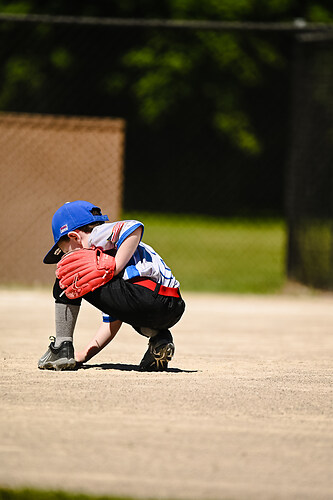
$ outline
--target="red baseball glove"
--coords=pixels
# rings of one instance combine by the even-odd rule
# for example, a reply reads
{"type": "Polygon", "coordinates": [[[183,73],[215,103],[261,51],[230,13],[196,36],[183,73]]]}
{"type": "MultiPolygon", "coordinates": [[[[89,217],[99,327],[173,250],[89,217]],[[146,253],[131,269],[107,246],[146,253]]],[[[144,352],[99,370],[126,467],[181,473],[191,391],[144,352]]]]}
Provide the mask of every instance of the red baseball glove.
{"type": "Polygon", "coordinates": [[[87,249],[83,248],[78,250],[73,251],[67,254],[61,259],[57,265],[56,276],[59,280],[60,287],[65,290],[66,296],[71,299],[75,299],[84,295],[94,290],[103,285],[112,279],[114,275],[115,265],[115,258],[103,252],[97,248],[91,248],[87,249]]]}

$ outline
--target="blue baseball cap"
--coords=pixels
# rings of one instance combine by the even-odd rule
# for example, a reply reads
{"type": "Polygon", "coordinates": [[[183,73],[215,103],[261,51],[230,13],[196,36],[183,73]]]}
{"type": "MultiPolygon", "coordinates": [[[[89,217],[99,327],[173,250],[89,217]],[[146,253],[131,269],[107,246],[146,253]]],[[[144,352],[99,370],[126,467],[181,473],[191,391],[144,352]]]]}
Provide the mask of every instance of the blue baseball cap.
{"type": "Polygon", "coordinates": [[[58,245],[60,238],[80,227],[99,221],[107,221],[109,220],[107,215],[102,215],[100,208],[88,202],[80,200],[72,202],[67,202],[56,211],[52,219],[52,228],[54,240],[54,245],[46,255],[42,261],[46,264],[50,264],[57,263],[62,257],[63,253],[58,245]]]}

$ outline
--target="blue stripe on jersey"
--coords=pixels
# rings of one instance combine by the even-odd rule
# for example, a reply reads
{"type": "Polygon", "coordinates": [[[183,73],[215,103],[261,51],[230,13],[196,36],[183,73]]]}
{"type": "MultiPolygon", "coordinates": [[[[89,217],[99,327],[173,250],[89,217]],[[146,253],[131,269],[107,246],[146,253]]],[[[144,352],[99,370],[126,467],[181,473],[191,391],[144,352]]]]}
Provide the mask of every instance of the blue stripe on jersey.
{"type": "Polygon", "coordinates": [[[170,271],[172,270],[168,267],[166,265],[162,258],[160,258],[160,259],[164,266],[166,270],[170,271]]]}
{"type": "MultiPolygon", "coordinates": [[[[132,226],[123,233],[119,239],[116,245],[118,250],[119,248],[125,239],[134,231],[139,227],[144,227],[142,223],[138,222],[138,223],[132,226]]],[[[143,230],[142,233],[141,238],[143,234],[143,230]]]]}
{"type": "Polygon", "coordinates": [[[160,273],[163,277],[164,278],[167,280],[169,280],[170,283],[172,277],[173,276],[169,277],[165,275],[160,271],[160,273]]]}
{"type": "Polygon", "coordinates": [[[110,323],[118,320],[116,319],[118,318],[113,317],[103,313],[103,323],[110,323]]]}
{"type": "Polygon", "coordinates": [[[143,261],[144,259],[148,262],[152,262],[152,257],[148,251],[143,247],[139,245],[137,248],[137,250],[140,256],[140,260],[143,261]]]}
{"type": "Polygon", "coordinates": [[[128,279],[131,279],[135,277],[140,276],[140,274],[139,272],[134,265],[131,265],[126,267],[126,271],[128,276],[128,279]]]}

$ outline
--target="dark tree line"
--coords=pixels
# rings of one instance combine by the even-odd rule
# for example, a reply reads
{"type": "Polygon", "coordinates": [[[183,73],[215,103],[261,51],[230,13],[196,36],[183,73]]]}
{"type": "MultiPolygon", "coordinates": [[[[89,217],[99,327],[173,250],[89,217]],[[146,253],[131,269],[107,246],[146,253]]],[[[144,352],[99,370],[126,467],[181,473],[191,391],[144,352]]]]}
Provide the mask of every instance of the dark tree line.
{"type": "MultiPolygon", "coordinates": [[[[41,23],[20,23],[0,21],[0,110],[74,115],[123,117],[127,120],[125,209],[206,213],[217,215],[264,213],[282,214],[284,209],[284,180],[289,131],[293,35],[274,32],[240,32],[95,26],[41,23]]],[[[333,18],[330,1],[229,1],[143,1],[125,0],[97,2],[83,1],[77,2],[54,1],[0,2],[0,12],[103,17],[282,22],[302,18],[310,22],[331,22],[333,18]]]]}

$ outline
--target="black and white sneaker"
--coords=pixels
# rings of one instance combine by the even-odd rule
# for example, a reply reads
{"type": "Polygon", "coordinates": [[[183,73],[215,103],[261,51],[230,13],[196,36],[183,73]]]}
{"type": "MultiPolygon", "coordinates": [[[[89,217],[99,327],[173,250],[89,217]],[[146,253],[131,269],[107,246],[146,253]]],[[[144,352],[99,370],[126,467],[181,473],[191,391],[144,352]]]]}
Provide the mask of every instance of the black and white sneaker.
{"type": "Polygon", "coordinates": [[[140,363],[139,367],[141,371],[166,371],[168,367],[168,363],[171,361],[175,351],[175,346],[174,346],[172,337],[169,331],[167,336],[164,332],[150,339],[148,348],[140,363]]]}
{"type": "Polygon", "coordinates": [[[39,359],[38,364],[38,369],[53,370],[59,371],[62,370],[72,370],[76,367],[76,362],[74,356],[74,350],[73,343],[69,341],[63,341],[59,347],[54,347],[55,337],[50,337],[51,342],[45,354],[39,359]]]}

